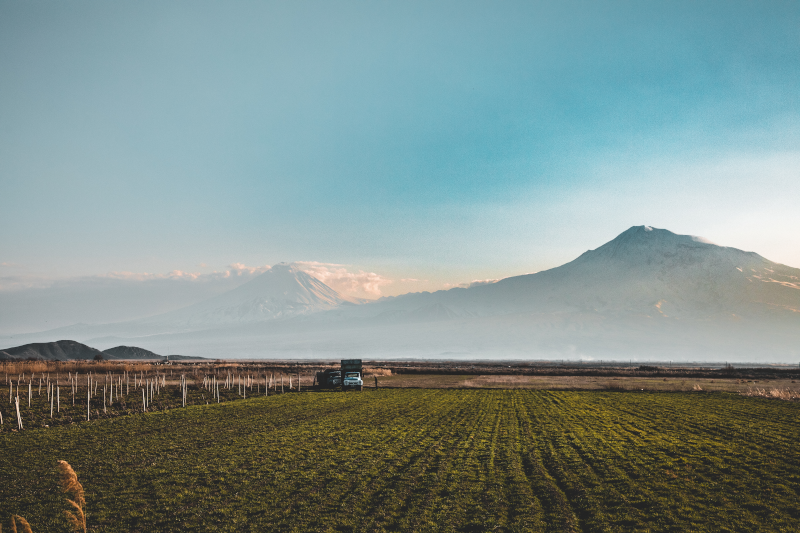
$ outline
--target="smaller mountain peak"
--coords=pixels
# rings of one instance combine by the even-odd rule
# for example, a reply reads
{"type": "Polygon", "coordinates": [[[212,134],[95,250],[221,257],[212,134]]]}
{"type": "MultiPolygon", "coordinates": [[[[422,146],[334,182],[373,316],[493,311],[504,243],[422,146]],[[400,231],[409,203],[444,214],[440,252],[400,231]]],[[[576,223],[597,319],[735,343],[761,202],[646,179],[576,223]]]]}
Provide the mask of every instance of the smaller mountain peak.
{"type": "Polygon", "coordinates": [[[620,236],[627,235],[640,234],[645,235],[643,234],[663,232],[672,233],[667,230],[664,230],[647,225],[639,225],[637,226],[632,226],[627,230],[623,232],[620,236]]]}
{"type": "Polygon", "coordinates": [[[619,240],[628,240],[632,238],[641,238],[651,240],[655,239],[663,241],[691,241],[704,244],[716,244],[711,241],[703,237],[688,235],[681,235],[665,229],[661,229],[646,225],[633,226],[621,234],[611,242],[619,240]]]}
{"type": "Polygon", "coordinates": [[[260,277],[269,278],[293,278],[302,277],[305,273],[301,270],[293,263],[280,262],[274,265],[264,272],[260,277]]]}

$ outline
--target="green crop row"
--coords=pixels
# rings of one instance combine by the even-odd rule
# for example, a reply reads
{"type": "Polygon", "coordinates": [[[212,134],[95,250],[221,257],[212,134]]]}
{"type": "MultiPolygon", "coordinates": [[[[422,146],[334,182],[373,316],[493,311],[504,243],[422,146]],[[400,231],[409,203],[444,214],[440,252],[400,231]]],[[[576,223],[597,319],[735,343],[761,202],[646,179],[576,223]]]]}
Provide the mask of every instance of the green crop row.
{"type": "Polygon", "coordinates": [[[54,465],[61,458],[72,464],[86,490],[88,524],[91,531],[679,531],[797,531],[800,508],[800,404],[720,394],[617,393],[564,391],[391,389],[356,393],[288,394],[112,418],[53,428],[0,434],[0,521],[15,513],[29,519],[34,531],[67,531],[54,465]]]}

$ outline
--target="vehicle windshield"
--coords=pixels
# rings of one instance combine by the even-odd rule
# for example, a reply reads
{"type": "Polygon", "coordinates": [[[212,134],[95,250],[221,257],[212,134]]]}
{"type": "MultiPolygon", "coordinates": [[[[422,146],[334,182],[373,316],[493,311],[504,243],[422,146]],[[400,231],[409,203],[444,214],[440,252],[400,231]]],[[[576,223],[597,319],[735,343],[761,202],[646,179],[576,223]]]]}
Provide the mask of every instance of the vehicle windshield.
{"type": "Polygon", "coordinates": [[[355,372],[349,372],[345,374],[346,379],[347,378],[358,378],[359,376],[359,374],[355,372]]]}

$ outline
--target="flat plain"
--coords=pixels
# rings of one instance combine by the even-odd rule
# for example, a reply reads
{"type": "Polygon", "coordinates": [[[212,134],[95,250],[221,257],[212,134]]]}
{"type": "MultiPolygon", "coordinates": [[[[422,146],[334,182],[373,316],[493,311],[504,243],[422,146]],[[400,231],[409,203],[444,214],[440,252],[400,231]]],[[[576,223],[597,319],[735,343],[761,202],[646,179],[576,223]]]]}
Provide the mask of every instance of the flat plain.
{"type": "Polygon", "coordinates": [[[800,506],[800,403],[714,392],[646,392],[396,388],[348,392],[295,393],[178,408],[0,434],[0,519],[6,524],[11,513],[26,517],[35,531],[68,531],[55,466],[60,458],[72,464],[86,490],[89,531],[741,531],[797,531],[800,506]]]}

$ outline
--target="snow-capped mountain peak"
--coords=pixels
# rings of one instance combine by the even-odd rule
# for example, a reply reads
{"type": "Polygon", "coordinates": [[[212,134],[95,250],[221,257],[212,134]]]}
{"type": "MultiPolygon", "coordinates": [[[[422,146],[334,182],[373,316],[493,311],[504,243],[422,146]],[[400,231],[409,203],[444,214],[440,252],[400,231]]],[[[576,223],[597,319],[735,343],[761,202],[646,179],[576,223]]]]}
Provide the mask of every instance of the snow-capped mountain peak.
{"type": "Polygon", "coordinates": [[[184,327],[206,327],[236,323],[246,323],[272,319],[285,318],[333,309],[351,301],[319,280],[288,263],[278,263],[254,279],[229,292],[191,306],[144,320],[150,323],[169,323],[184,327]]]}

